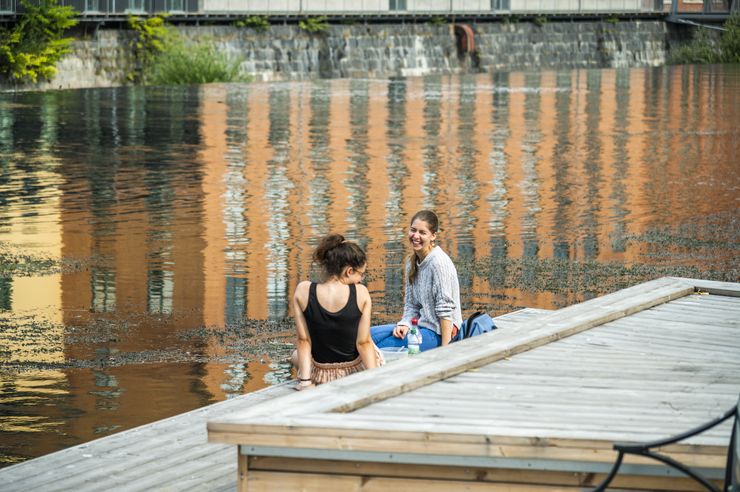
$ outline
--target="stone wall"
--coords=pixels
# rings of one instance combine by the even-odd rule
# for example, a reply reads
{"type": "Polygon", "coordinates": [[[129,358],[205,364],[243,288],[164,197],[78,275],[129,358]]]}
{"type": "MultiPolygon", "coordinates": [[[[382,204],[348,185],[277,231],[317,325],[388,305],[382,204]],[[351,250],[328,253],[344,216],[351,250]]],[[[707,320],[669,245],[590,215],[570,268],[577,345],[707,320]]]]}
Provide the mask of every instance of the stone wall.
{"type": "Polygon", "coordinates": [[[539,26],[532,23],[502,24],[477,24],[475,28],[481,67],[486,70],[502,70],[544,68],[568,68],[650,66],[665,64],[668,32],[665,23],[657,21],[623,21],[615,23],[601,22],[549,22],[539,26]]]}
{"type": "MultiPolygon", "coordinates": [[[[293,80],[317,78],[406,76],[479,70],[483,71],[552,68],[609,67],[659,65],[665,62],[668,30],[662,21],[621,21],[616,23],[602,22],[549,22],[539,25],[527,22],[469,24],[475,34],[476,51],[459,55],[455,35],[451,25],[414,24],[377,24],[333,25],[326,34],[309,34],[292,25],[274,26],[264,32],[228,26],[180,26],[181,33],[191,40],[213,40],[219,49],[244,60],[242,70],[260,80],[293,80]]],[[[132,62],[129,46],[130,32],[115,30],[99,30],[88,40],[75,41],[72,51],[58,66],[58,76],[50,83],[39,83],[33,89],[103,87],[125,84],[132,62]]],[[[0,84],[0,89],[13,90],[12,86],[0,84]]]]}

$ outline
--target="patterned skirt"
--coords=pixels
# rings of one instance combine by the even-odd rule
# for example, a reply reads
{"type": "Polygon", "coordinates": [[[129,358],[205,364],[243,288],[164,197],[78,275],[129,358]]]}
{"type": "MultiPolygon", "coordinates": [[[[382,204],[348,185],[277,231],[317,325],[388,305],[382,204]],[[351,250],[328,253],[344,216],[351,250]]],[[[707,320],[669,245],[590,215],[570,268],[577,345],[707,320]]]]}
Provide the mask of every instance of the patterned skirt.
{"type": "MultiPolygon", "coordinates": [[[[366,369],[366,368],[359,355],[356,359],[347,362],[333,363],[319,363],[312,359],[312,366],[311,379],[313,383],[317,385],[326,383],[366,369]]],[[[382,354],[379,349],[375,346],[376,361],[378,366],[384,365],[385,361],[382,354]]]]}

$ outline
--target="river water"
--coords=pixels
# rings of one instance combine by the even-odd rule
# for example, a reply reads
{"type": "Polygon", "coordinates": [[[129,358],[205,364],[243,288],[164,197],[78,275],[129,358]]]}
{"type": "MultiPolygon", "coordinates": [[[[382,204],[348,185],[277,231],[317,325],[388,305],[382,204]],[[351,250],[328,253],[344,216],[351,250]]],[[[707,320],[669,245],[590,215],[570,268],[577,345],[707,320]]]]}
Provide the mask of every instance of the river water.
{"type": "Polygon", "coordinates": [[[525,307],[555,309],[668,274],[738,282],[740,239],[740,66],[681,67],[443,76],[397,80],[345,80],[172,88],[121,88],[0,95],[0,362],[0,467],[271,385],[290,377],[286,357],[292,346],[288,301],[296,283],[315,274],[310,261],[311,249],[322,235],[337,231],[365,246],[369,255],[367,284],[374,300],[374,322],[393,322],[401,312],[404,233],[411,215],[420,208],[436,209],[443,224],[439,242],[458,265],[465,315],[480,308],[494,315],[525,307]]]}

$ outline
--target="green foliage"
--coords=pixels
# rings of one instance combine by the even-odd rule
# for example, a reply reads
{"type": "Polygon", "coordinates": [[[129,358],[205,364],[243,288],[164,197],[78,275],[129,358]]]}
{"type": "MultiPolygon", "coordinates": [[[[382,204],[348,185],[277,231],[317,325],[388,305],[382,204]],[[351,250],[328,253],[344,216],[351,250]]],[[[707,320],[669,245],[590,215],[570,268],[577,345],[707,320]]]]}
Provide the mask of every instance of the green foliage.
{"type": "Polygon", "coordinates": [[[308,17],[299,21],[299,28],[306,32],[314,34],[323,33],[327,32],[329,28],[329,25],[325,16],[319,16],[317,17],[308,17]]]}
{"type": "Polygon", "coordinates": [[[671,52],[668,61],[669,64],[705,64],[716,63],[720,60],[719,51],[706,29],[700,27],[695,32],[692,41],[681,46],[671,52]]]}
{"type": "Polygon", "coordinates": [[[56,73],[55,64],[69,51],[73,38],[62,36],[66,31],[77,24],[74,9],[68,6],[58,6],[55,0],[42,0],[39,5],[29,3],[25,0],[20,1],[27,11],[11,29],[0,27],[0,73],[13,80],[20,82],[37,82],[39,78],[50,80],[56,73]]]}
{"type": "Polygon", "coordinates": [[[148,85],[177,85],[222,82],[248,81],[240,72],[241,60],[230,60],[228,56],[216,50],[216,46],[212,39],[205,39],[199,42],[188,42],[181,37],[176,30],[166,23],[166,15],[161,14],[145,19],[133,16],[129,17],[129,26],[136,32],[131,44],[136,62],[134,69],[128,77],[131,81],[148,85]]]}
{"type": "Polygon", "coordinates": [[[236,27],[244,27],[253,29],[258,32],[263,32],[267,31],[270,27],[270,23],[267,17],[257,15],[253,15],[236,21],[235,24],[236,27]]]}
{"type": "Polygon", "coordinates": [[[155,59],[160,53],[164,52],[168,43],[173,36],[173,31],[166,23],[166,14],[159,14],[145,19],[135,16],[129,16],[128,21],[129,27],[133,30],[135,34],[130,44],[132,49],[135,61],[135,65],[132,72],[127,75],[128,79],[134,82],[142,82],[144,77],[144,72],[151,66],[155,59]]]}
{"type": "Polygon", "coordinates": [[[197,84],[217,82],[227,82],[248,81],[249,78],[240,74],[241,60],[230,60],[227,55],[216,50],[216,46],[212,40],[205,40],[195,43],[188,43],[179,38],[170,38],[164,50],[155,57],[152,63],[144,69],[144,80],[146,84],[155,85],[176,85],[197,84]]]}
{"type": "Polygon", "coordinates": [[[733,14],[724,25],[725,29],[718,42],[711,36],[707,29],[699,27],[694,33],[693,39],[688,43],[681,46],[671,52],[667,63],[677,64],[740,63],[740,14],[733,14]]]}
{"type": "Polygon", "coordinates": [[[619,17],[618,17],[615,15],[603,19],[603,22],[610,24],[618,24],[619,22],[619,17]]]}
{"type": "Polygon", "coordinates": [[[543,26],[548,22],[548,18],[545,16],[537,16],[533,18],[532,22],[539,27],[543,26]]]}
{"type": "Polygon", "coordinates": [[[430,19],[429,23],[432,25],[438,26],[439,25],[443,25],[447,23],[447,21],[444,17],[438,16],[437,16],[430,19]]]}
{"type": "Polygon", "coordinates": [[[725,29],[727,29],[723,34],[720,41],[721,61],[725,63],[740,63],[740,13],[735,13],[728,19],[724,25],[725,29]]]}

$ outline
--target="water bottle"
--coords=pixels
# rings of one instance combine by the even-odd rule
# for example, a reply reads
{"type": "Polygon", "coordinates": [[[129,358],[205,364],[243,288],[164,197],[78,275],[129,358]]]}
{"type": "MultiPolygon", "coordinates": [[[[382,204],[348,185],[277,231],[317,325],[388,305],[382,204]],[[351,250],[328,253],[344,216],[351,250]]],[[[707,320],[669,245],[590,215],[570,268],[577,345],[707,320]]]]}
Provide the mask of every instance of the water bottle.
{"type": "Polygon", "coordinates": [[[411,321],[412,324],[409,331],[407,335],[408,355],[411,356],[419,354],[422,340],[421,334],[418,327],[418,321],[415,317],[411,321]]]}

